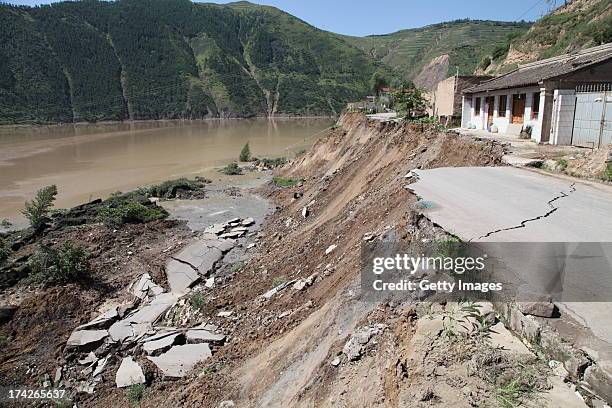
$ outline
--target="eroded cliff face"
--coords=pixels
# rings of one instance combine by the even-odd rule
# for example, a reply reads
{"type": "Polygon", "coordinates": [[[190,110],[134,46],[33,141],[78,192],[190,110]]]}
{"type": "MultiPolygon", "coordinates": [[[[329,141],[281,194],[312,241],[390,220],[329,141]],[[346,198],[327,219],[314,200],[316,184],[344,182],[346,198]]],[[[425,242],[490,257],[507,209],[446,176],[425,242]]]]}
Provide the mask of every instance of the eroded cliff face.
{"type": "Polygon", "coordinates": [[[433,59],[423,67],[421,71],[415,76],[414,82],[417,87],[424,88],[430,90],[434,89],[440,81],[446,79],[449,73],[449,55],[445,54],[433,59]]]}

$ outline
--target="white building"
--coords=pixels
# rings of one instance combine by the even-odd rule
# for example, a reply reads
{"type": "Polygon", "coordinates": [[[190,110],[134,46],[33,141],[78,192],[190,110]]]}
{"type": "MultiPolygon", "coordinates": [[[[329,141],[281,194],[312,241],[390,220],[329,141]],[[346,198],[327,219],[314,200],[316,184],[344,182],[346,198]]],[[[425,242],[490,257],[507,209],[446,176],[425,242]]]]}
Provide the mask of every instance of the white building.
{"type": "Polygon", "coordinates": [[[564,145],[580,145],[595,147],[612,144],[612,43],[565,55],[523,65],[511,72],[467,89],[463,93],[461,127],[488,130],[495,125],[500,133],[517,135],[523,130],[530,130],[532,139],[537,142],[564,145]]]}

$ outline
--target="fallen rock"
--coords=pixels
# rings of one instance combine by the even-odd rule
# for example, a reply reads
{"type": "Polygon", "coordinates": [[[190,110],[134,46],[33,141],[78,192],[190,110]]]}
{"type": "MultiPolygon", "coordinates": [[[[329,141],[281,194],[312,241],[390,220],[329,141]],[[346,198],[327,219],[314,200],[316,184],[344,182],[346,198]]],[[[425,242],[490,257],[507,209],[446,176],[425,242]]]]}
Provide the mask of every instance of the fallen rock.
{"type": "Polygon", "coordinates": [[[217,317],[230,317],[233,313],[233,311],[221,311],[217,313],[217,317]]]}
{"type": "Polygon", "coordinates": [[[530,315],[549,318],[553,316],[555,311],[555,307],[554,303],[548,302],[519,302],[517,304],[520,311],[525,315],[530,315]]]}
{"type": "Polygon", "coordinates": [[[93,376],[94,378],[101,374],[104,370],[107,364],[109,359],[110,359],[110,355],[109,355],[98,361],[96,368],[93,373],[93,376]]]}
{"type": "Polygon", "coordinates": [[[249,217],[242,220],[240,224],[243,226],[249,226],[254,224],[255,222],[255,220],[253,218],[249,217]]]}
{"type": "Polygon", "coordinates": [[[325,251],[325,255],[328,255],[338,246],[334,244],[330,245],[325,251]]]}
{"type": "Polygon", "coordinates": [[[118,370],[116,374],[116,385],[118,388],[127,387],[136,384],[140,384],[145,383],[146,379],[142,370],[139,364],[132,359],[132,357],[124,357],[118,370]]]}
{"type": "Polygon", "coordinates": [[[270,299],[270,298],[290,285],[294,284],[297,280],[292,280],[283,283],[271,289],[262,295],[262,297],[266,299],[270,299]]]}
{"type": "Polygon", "coordinates": [[[72,332],[67,342],[67,346],[71,347],[75,347],[92,346],[103,341],[110,333],[106,330],[79,330],[72,332]]]}
{"type": "Polygon", "coordinates": [[[184,377],[198,363],[207,359],[212,356],[208,343],[201,343],[199,344],[190,344],[174,346],[168,351],[158,357],[146,357],[152,362],[162,371],[165,376],[172,377],[184,377]]]}
{"type": "Polygon", "coordinates": [[[334,358],[331,362],[331,365],[335,367],[339,365],[341,361],[339,357],[334,358]]]}
{"type": "Polygon", "coordinates": [[[143,299],[147,296],[156,296],[160,294],[164,291],[162,287],[154,283],[151,277],[147,272],[141,276],[139,280],[133,283],[130,287],[130,292],[139,299],[143,299]]]}
{"type": "Polygon", "coordinates": [[[349,361],[353,361],[358,359],[361,357],[363,346],[367,344],[371,338],[373,336],[379,333],[383,328],[384,330],[384,325],[378,325],[374,327],[363,327],[356,331],[354,335],[351,338],[345,345],[343,349],[343,353],[348,357],[349,361]]]}
{"type": "Polygon", "coordinates": [[[309,210],[308,207],[303,207],[301,213],[303,218],[307,218],[309,214],[309,210]]]}

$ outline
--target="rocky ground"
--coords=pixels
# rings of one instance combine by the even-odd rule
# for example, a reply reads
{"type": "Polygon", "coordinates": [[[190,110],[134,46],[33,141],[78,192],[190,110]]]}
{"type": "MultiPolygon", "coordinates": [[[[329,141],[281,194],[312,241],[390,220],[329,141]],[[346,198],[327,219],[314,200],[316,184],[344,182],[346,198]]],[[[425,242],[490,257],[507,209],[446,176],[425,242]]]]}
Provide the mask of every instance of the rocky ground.
{"type": "MultiPolygon", "coordinates": [[[[542,358],[505,328],[490,305],[372,302],[362,299],[359,286],[360,248],[364,240],[428,241],[449,235],[420,214],[417,198],[407,187],[410,170],[449,166],[499,166],[505,149],[497,142],[437,132],[419,125],[372,122],[357,114],[343,115],[336,129],[318,141],[311,150],[274,173],[277,178],[258,187],[256,193],[275,209],[262,223],[265,212],[235,208],[227,212],[216,203],[207,209],[191,209],[191,230],[184,221],[164,220],[112,229],[93,223],[43,239],[77,239],[92,252],[92,284],[36,289],[17,284],[5,287],[1,303],[17,305],[14,315],[0,326],[6,349],[1,358],[0,384],[56,385],[69,388],[72,402],[80,407],[132,406],[155,407],[293,407],[512,406],[582,407],[598,403],[577,389],[557,362],[542,358]]],[[[33,250],[25,246],[19,256],[33,250]]],[[[206,196],[198,201],[206,208],[206,196]]]]}

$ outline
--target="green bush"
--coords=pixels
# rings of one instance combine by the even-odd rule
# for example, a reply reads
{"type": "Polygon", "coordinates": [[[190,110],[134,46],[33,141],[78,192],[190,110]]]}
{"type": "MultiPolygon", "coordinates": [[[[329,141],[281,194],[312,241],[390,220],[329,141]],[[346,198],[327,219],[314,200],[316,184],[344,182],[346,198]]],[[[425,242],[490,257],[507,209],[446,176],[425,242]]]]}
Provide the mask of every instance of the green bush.
{"type": "Polygon", "coordinates": [[[7,228],[13,225],[12,224],[8,219],[4,218],[0,219],[0,226],[6,228],[7,228]]]}
{"type": "Polygon", "coordinates": [[[606,170],[604,173],[603,180],[605,181],[612,182],[612,162],[611,162],[607,164],[606,170]]]}
{"type": "Polygon", "coordinates": [[[99,218],[101,222],[110,227],[116,228],[126,224],[146,223],[154,220],[166,218],[169,214],[161,207],[151,205],[150,207],[137,202],[129,201],[116,206],[107,206],[102,208],[99,213],[99,218]]]}
{"type": "Polygon", "coordinates": [[[89,270],[88,254],[84,249],[69,242],[65,242],[59,249],[49,246],[41,245],[28,261],[31,273],[28,279],[30,282],[47,286],[56,285],[79,281],[87,277],[89,270]]]}
{"type": "Polygon", "coordinates": [[[238,165],[237,163],[233,162],[224,167],[225,168],[220,169],[220,172],[227,175],[240,175],[242,174],[242,170],[238,165]]]}
{"type": "Polygon", "coordinates": [[[175,198],[178,190],[192,191],[197,189],[202,188],[204,183],[199,181],[190,180],[186,178],[181,178],[173,180],[169,180],[157,185],[152,186],[147,190],[147,194],[154,197],[175,198]]]}
{"type": "Polygon", "coordinates": [[[25,203],[25,208],[22,212],[29,221],[32,227],[37,228],[44,224],[48,217],[49,212],[52,207],[57,194],[58,193],[56,185],[49,185],[37,191],[35,198],[31,201],[25,203]]]}
{"type": "Polygon", "coordinates": [[[250,149],[249,142],[247,142],[242,149],[239,156],[239,161],[242,162],[246,162],[251,161],[251,154],[250,149]]]}
{"type": "Polygon", "coordinates": [[[266,167],[273,168],[281,166],[287,163],[287,159],[285,157],[282,157],[278,158],[273,158],[275,159],[267,158],[263,158],[258,160],[258,162],[263,163],[266,167]]]}
{"type": "Polygon", "coordinates": [[[130,386],[127,391],[127,395],[126,395],[129,402],[135,405],[138,405],[142,399],[144,395],[145,389],[145,385],[143,384],[135,384],[131,386],[130,386]]]}
{"type": "Polygon", "coordinates": [[[207,301],[206,297],[204,293],[200,291],[193,291],[189,296],[189,302],[191,306],[194,310],[202,310],[206,305],[207,301]]]}
{"type": "Polygon", "coordinates": [[[4,263],[8,258],[10,251],[6,242],[4,239],[0,238],[0,265],[4,263]]]}
{"type": "Polygon", "coordinates": [[[273,183],[278,186],[281,187],[286,187],[295,186],[300,184],[304,182],[304,179],[300,178],[292,178],[278,177],[274,177],[273,179],[273,183]]]}

